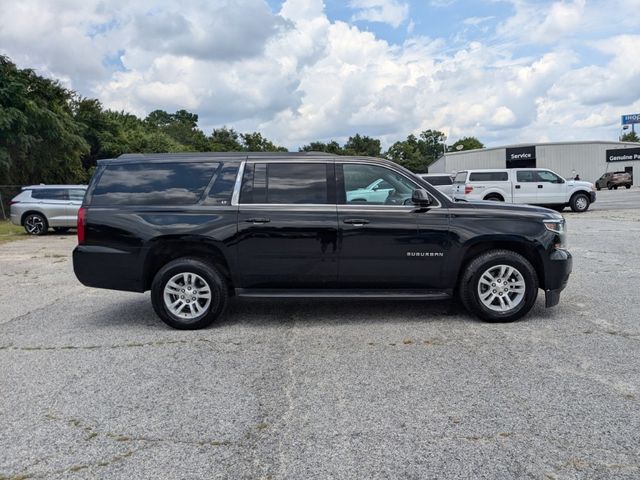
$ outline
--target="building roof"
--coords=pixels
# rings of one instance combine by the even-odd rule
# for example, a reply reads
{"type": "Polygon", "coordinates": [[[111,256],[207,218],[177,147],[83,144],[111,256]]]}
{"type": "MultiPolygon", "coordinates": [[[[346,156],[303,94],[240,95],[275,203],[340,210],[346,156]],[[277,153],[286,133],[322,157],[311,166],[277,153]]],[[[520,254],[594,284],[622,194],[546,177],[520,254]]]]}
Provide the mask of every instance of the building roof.
{"type": "Polygon", "coordinates": [[[515,148],[535,146],[544,146],[567,145],[577,145],[600,144],[616,145],[632,147],[640,147],[640,143],[634,142],[610,141],[595,140],[591,141],[576,141],[554,142],[537,142],[513,144],[487,148],[468,150],[464,150],[452,152],[446,152],[445,155],[453,155],[464,154],[472,152],[498,150],[508,148],[515,148]]]}

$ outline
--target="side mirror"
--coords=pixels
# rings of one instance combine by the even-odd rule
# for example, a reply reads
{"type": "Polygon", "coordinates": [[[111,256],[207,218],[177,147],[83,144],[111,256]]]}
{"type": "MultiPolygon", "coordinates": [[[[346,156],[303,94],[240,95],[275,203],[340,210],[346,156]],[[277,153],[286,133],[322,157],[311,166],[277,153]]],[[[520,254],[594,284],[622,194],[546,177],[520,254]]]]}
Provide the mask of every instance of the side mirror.
{"type": "Polygon", "coordinates": [[[416,206],[426,207],[431,205],[431,199],[426,190],[422,189],[414,189],[412,195],[411,200],[413,204],[418,205],[416,206]]]}

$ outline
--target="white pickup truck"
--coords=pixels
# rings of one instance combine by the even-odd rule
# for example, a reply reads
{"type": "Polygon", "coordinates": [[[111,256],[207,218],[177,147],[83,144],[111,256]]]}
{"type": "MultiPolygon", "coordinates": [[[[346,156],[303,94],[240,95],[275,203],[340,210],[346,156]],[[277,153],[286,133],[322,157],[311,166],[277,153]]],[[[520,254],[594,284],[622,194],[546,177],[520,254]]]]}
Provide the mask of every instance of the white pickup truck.
{"type": "Polygon", "coordinates": [[[589,182],[574,180],[566,180],[551,170],[535,168],[527,169],[511,169],[467,170],[458,172],[454,178],[453,191],[453,200],[488,200],[527,204],[540,205],[556,209],[560,211],[569,205],[574,212],[585,212],[596,199],[595,186],[589,182]]]}

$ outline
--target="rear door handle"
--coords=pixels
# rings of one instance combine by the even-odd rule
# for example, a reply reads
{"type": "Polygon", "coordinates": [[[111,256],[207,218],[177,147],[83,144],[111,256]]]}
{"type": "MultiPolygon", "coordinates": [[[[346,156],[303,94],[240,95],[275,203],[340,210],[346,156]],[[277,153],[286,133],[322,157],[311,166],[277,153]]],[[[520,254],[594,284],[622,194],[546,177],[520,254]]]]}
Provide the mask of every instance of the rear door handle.
{"type": "Polygon", "coordinates": [[[343,220],[343,223],[348,224],[350,224],[356,226],[362,226],[369,223],[369,221],[365,219],[352,218],[343,220]]]}
{"type": "Polygon", "coordinates": [[[543,185],[538,185],[539,190],[540,189],[543,188],[543,185]]]}
{"type": "Polygon", "coordinates": [[[249,223],[260,224],[269,223],[271,219],[267,218],[250,218],[245,220],[245,222],[249,223]]]}

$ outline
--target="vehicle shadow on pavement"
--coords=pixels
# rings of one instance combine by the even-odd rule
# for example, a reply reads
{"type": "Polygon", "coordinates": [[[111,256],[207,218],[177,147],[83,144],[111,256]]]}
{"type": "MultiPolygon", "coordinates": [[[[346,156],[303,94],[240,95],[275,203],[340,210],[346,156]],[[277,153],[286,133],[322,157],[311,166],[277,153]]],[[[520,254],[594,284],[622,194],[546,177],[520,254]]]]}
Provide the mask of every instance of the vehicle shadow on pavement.
{"type": "MultiPolygon", "coordinates": [[[[290,324],[297,322],[297,326],[341,325],[394,323],[398,321],[429,322],[441,321],[466,323],[479,321],[469,315],[459,303],[451,300],[433,301],[415,301],[356,299],[267,299],[231,298],[225,313],[209,329],[222,328],[237,325],[268,328],[290,324]]],[[[155,314],[149,300],[149,295],[121,299],[110,307],[106,306],[90,316],[86,317],[87,322],[96,327],[123,327],[130,326],[158,329],[170,329],[155,314]]]]}
{"type": "Polygon", "coordinates": [[[474,321],[457,302],[448,300],[440,301],[408,301],[381,299],[377,300],[367,299],[276,299],[272,300],[262,299],[232,298],[224,315],[215,325],[221,327],[228,325],[240,324],[261,327],[269,327],[275,324],[285,324],[297,322],[297,326],[339,325],[383,323],[393,323],[397,321],[415,321],[426,322],[443,320],[463,322],[474,321]]]}
{"type": "MultiPolygon", "coordinates": [[[[222,317],[206,330],[236,326],[243,326],[263,328],[283,327],[295,323],[298,328],[334,325],[351,325],[394,324],[398,322],[422,322],[426,323],[445,322],[453,324],[482,324],[485,323],[469,314],[458,301],[452,300],[433,301],[373,299],[293,299],[281,298],[277,299],[231,298],[222,317]]],[[[126,300],[122,299],[110,307],[106,306],[88,318],[87,322],[97,327],[141,327],[156,330],[172,330],[156,316],[150,303],[149,294],[133,296],[126,300]]],[[[515,323],[538,321],[542,322],[560,320],[569,313],[561,306],[551,309],[544,308],[544,297],[540,295],[531,313],[515,323]]]]}

